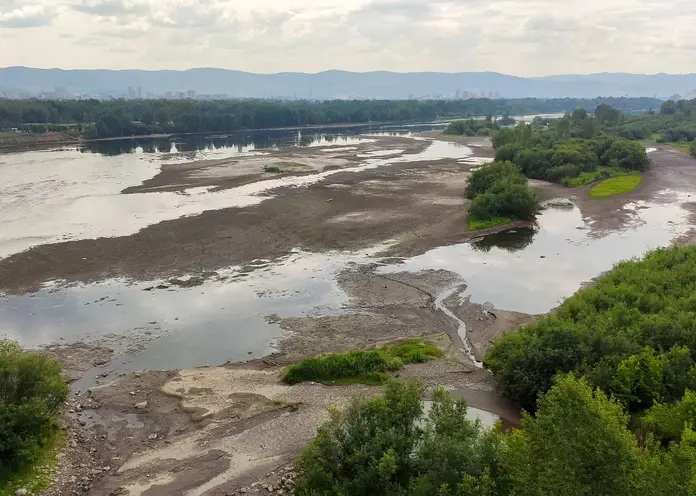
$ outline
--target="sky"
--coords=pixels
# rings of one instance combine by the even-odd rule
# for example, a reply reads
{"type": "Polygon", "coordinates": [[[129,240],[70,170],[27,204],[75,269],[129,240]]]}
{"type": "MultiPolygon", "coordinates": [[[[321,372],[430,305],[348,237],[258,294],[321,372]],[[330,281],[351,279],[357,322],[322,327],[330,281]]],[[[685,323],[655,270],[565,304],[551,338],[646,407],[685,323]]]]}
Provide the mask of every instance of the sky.
{"type": "Polygon", "coordinates": [[[423,71],[463,72],[468,71],[494,71],[523,76],[593,72],[678,73],[696,72],[696,0],[216,0],[0,0],[0,67],[19,65],[44,68],[171,69],[215,67],[265,73],[289,71],[316,72],[332,69],[356,71],[388,70],[404,72],[423,71]]]}

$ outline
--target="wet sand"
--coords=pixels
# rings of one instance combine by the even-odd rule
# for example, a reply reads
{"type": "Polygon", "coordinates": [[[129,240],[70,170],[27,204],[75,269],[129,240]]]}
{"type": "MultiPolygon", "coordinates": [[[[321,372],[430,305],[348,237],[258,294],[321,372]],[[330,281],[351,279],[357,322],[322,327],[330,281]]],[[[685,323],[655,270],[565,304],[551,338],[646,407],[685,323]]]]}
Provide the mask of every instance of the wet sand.
{"type": "MultiPolygon", "coordinates": [[[[404,338],[420,337],[434,341],[444,350],[444,359],[406,367],[398,376],[420,378],[429,388],[443,386],[475,407],[497,414],[508,426],[519,421],[519,410],[499,395],[490,374],[476,365],[497,335],[534,321],[535,315],[504,307],[492,296],[493,307],[484,312],[486,295],[472,299],[487,276],[502,285],[505,269],[483,268],[479,274],[462,274],[437,266],[446,257],[458,256],[459,252],[438,251],[468,240],[483,254],[488,250],[509,250],[511,260],[531,241],[517,237],[492,243],[467,230],[465,188],[468,172],[475,162],[452,158],[396,162],[354,172],[339,171],[356,163],[358,151],[336,149],[328,151],[306,149],[271,153],[271,161],[303,162],[308,169],[281,173],[288,178],[326,172],[326,163],[337,168],[333,174],[301,187],[277,187],[266,200],[244,207],[219,209],[156,223],[130,235],[40,245],[0,260],[0,291],[13,296],[39,289],[48,280],[58,280],[57,287],[119,277],[134,283],[195,276],[193,287],[219,277],[229,266],[247,267],[249,275],[270,268],[300,248],[309,252],[354,251],[379,246],[369,259],[345,265],[334,278],[343,296],[340,311],[294,316],[265,314],[266,320],[284,331],[274,353],[247,363],[169,371],[122,372],[108,362],[112,348],[103,342],[67,344],[48,350],[66,364],[76,392],[66,415],[71,440],[52,494],[176,494],[235,494],[243,488],[251,494],[269,493],[266,485],[279,486],[278,469],[284,472],[324,418],[329,406],[344,405],[354,397],[377,394],[378,388],[362,386],[331,387],[314,384],[286,386],[279,381],[283,366],[320,353],[361,349],[404,338]],[[314,156],[328,156],[323,166],[314,156]]],[[[651,155],[653,163],[640,188],[629,194],[604,200],[591,200],[584,189],[570,190],[545,183],[534,182],[544,198],[570,198],[589,237],[600,237],[641,218],[640,203],[677,205],[691,221],[690,193],[696,191],[696,161],[662,146],[651,155]]],[[[264,162],[244,157],[239,175],[240,159],[167,166],[156,176],[123,192],[132,195],[160,190],[174,192],[193,187],[231,189],[265,179],[265,172],[252,172],[264,162]]],[[[358,150],[363,154],[391,148],[394,156],[422,154],[428,142],[404,138],[379,138],[358,150]]],[[[474,157],[492,157],[489,140],[480,138],[440,137],[472,148],[474,157]]],[[[548,258],[562,254],[532,252],[524,262],[533,268],[548,258]]],[[[681,239],[687,239],[693,229],[675,217],[681,239]]],[[[160,291],[177,291],[176,284],[168,283],[160,291]]],[[[551,302],[555,294],[543,295],[551,302]]]]}

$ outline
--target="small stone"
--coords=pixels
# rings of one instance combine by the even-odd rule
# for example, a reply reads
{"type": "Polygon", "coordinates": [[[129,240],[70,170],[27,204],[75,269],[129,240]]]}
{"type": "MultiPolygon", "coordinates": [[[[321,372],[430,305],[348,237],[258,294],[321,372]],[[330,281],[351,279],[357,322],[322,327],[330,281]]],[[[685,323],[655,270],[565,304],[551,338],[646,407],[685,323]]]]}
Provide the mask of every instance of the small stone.
{"type": "Polygon", "coordinates": [[[15,494],[18,496],[23,496],[28,494],[28,490],[24,488],[23,488],[16,490],[15,494]]]}
{"type": "Polygon", "coordinates": [[[109,466],[104,466],[102,470],[106,472],[110,471],[111,467],[109,466]]]}
{"type": "Polygon", "coordinates": [[[68,413],[73,414],[75,413],[75,409],[69,409],[68,413]]]}
{"type": "Polygon", "coordinates": [[[132,397],[133,395],[134,397],[135,393],[134,391],[130,391],[129,393],[132,397]]]}
{"type": "Polygon", "coordinates": [[[151,440],[156,440],[158,436],[156,433],[154,433],[149,435],[148,434],[148,439],[151,440]]]}
{"type": "Polygon", "coordinates": [[[136,409],[145,409],[147,406],[147,401],[145,401],[137,403],[134,405],[136,409]]]}

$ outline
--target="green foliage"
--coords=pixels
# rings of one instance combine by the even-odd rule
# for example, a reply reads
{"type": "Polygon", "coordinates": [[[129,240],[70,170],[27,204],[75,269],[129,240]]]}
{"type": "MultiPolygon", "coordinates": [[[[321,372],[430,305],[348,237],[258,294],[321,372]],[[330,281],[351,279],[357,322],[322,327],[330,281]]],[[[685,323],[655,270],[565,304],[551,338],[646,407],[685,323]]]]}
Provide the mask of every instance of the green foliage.
{"type": "Polygon", "coordinates": [[[510,181],[525,185],[527,184],[527,180],[522,174],[520,168],[509,162],[496,162],[481,166],[478,170],[473,172],[469,178],[465,192],[465,196],[470,199],[474,199],[475,197],[488,191],[497,182],[506,179],[510,181]]]}
{"type": "Polygon", "coordinates": [[[25,470],[40,457],[42,448],[53,438],[56,417],[61,406],[67,397],[68,388],[60,373],[60,366],[56,361],[41,354],[23,352],[18,344],[12,341],[2,340],[0,344],[0,476],[7,478],[10,474],[25,470]]]}
{"type": "Polygon", "coordinates": [[[635,174],[635,172],[617,168],[605,167],[599,167],[591,172],[581,172],[577,177],[563,177],[560,181],[561,184],[570,187],[577,187],[589,184],[604,178],[609,178],[635,174]]]}
{"type": "Polygon", "coordinates": [[[534,409],[537,397],[552,386],[556,374],[574,371],[586,376],[588,381],[608,393],[616,394],[632,410],[639,410],[650,406],[656,399],[672,401],[679,399],[690,385],[696,342],[696,297],[693,289],[696,285],[696,247],[690,246],[655,250],[642,259],[622,262],[596,282],[595,286],[580,291],[560,305],[555,314],[542,317],[534,324],[504,335],[495,342],[486,360],[504,392],[530,410],[534,409]],[[660,363],[661,377],[654,369],[653,359],[660,363]]]}
{"type": "Polygon", "coordinates": [[[469,217],[468,227],[470,231],[472,231],[492,228],[507,224],[512,222],[512,219],[504,217],[495,217],[491,219],[487,220],[480,220],[469,217]]]}
{"type": "Polygon", "coordinates": [[[491,130],[496,130],[500,129],[500,125],[490,119],[482,120],[471,119],[454,121],[448,125],[443,134],[450,135],[477,136],[488,135],[491,130]]]}
{"type": "Polygon", "coordinates": [[[441,351],[435,346],[429,343],[418,340],[410,340],[405,342],[372,350],[354,351],[346,353],[338,353],[321,355],[290,366],[285,371],[283,379],[287,384],[294,384],[305,381],[313,381],[327,383],[339,383],[343,384],[359,382],[373,384],[379,384],[385,381],[388,377],[385,373],[400,369],[405,363],[422,363],[431,359],[441,356],[441,351]]]}
{"type": "Polygon", "coordinates": [[[492,139],[496,152],[495,162],[510,161],[519,166],[525,176],[572,186],[582,185],[602,177],[607,177],[608,171],[627,172],[644,170],[649,162],[645,150],[641,144],[620,138],[597,135],[593,118],[582,114],[575,114],[574,117],[567,116],[562,119],[550,122],[548,128],[533,129],[530,125],[521,124],[513,129],[507,128],[501,130],[492,139]]]}
{"type": "Polygon", "coordinates": [[[424,390],[417,382],[389,383],[384,397],[354,401],[345,412],[332,411],[330,420],[319,428],[317,436],[294,464],[298,472],[296,495],[493,496],[576,496],[693,495],[696,488],[696,434],[688,426],[680,429],[679,441],[665,446],[648,437],[641,444],[627,426],[629,418],[620,402],[591,387],[586,381],[570,374],[559,377],[549,391],[540,396],[536,415],[523,414],[522,429],[504,433],[501,429],[483,430],[478,423],[467,420],[465,402],[455,400],[442,389],[435,390],[432,409],[425,413],[421,400],[424,390]]]}
{"type": "Polygon", "coordinates": [[[692,140],[689,146],[689,151],[692,156],[696,157],[696,138],[693,139],[695,140],[692,140]]]}
{"type": "Polygon", "coordinates": [[[640,454],[636,439],[632,433],[626,429],[628,418],[619,403],[609,399],[600,391],[595,392],[583,381],[567,376],[559,379],[549,392],[540,397],[536,417],[524,415],[521,430],[512,432],[501,464],[506,476],[511,480],[513,488],[510,494],[517,496],[600,496],[638,495],[634,490],[637,463],[640,454]]]}
{"type": "Polygon", "coordinates": [[[528,187],[526,178],[521,173],[518,167],[509,162],[495,162],[484,166],[471,174],[465,193],[468,198],[472,199],[469,209],[470,224],[480,228],[499,224],[508,219],[531,219],[538,210],[538,201],[534,192],[528,187]]]}
{"type": "Polygon", "coordinates": [[[638,187],[642,180],[642,176],[638,174],[632,174],[611,178],[603,181],[588,191],[589,196],[593,198],[604,198],[632,191],[638,187]]]}
{"type": "Polygon", "coordinates": [[[271,166],[265,165],[264,168],[264,172],[271,173],[279,173],[284,172],[277,166],[271,166]]]}
{"type": "Polygon", "coordinates": [[[424,121],[462,116],[498,116],[566,112],[578,107],[593,109],[602,102],[625,111],[643,111],[660,105],[659,100],[649,98],[547,99],[479,99],[437,101],[389,100],[282,101],[242,99],[210,101],[176,100],[70,100],[50,101],[28,100],[0,100],[0,129],[17,127],[37,132],[49,130],[66,130],[57,126],[72,125],[86,136],[92,138],[118,137],[156,133],[190,133],[231,132],[237,130],[298,126],[396,121],[424,121]]]}
{"type": "Polygon", "coordinates": [[[367,401],[356,401],[343,413],[332,411],[330,420],[319,428],[317,437],[301,455],[295,465],[298,475],[296,495],[414,495],[478,495],[483,488],[493,488],[502,435],[496,431],[483,432],[479,425],[466,419],[466,405],[462,400],[454,401],[449,394],[440,389],[435,392],[432,407],[424,419],[421,397],[424,391],[418,382],[389,382],[384,396],[367,401]]]}
{"type": "Polygon", "coordinates": [[[15,496],[17,490],[24,488],[28,490],[28,494],[41,494],[52,485],[52,470],[55,466],[60,452],[66,441],[66,431],[58,430],[55,434],[42,448],[32,462],[31,466],[20,470],[14,473],[5,480],[0,480],[0,496],[15,496]]]}
{"type": "Polygon", "coordinates": [[[688,426],[692,426],[696,425],[696,394],[687,389],[681,400],[674,404],[658,403],[654,404],[645,414],[642,419],[643,424],[660,439],[664,441],[679,441],[684,430],[688,426]]]}

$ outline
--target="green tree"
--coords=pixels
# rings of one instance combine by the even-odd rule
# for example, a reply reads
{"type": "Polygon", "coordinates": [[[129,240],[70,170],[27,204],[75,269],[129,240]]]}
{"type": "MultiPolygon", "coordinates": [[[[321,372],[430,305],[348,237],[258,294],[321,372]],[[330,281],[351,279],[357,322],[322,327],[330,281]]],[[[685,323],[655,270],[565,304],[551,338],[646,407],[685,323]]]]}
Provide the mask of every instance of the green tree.
{"type": "Polygon", "coordinates": [[[535,418],[525,414],[522,423],[522,429],[514,432],[511,436],[501,464],[512,486],[511,494],[518,496],[631,496],[635,495],[636,468],[640,453],[635,436],[625,428],[629,419],[618,402],[609,399],[600,391],[593,392],[585,381],[566,376],[559,379],[549,392],[540,397],[535,418]]]}
{"type": "Polygon", "coordinates": [[[16,342],[4,340],[0,342],[0,476],[6,476],[15,471],[21,470],[30,465],[38,454],[41,448],[53,435],[56,417],[61,406],[66,400],[68,388],[60,373],[60,366],[56,361],[41,354],[24,352],[16,342]]]}
{"type": "Polygon", "coordinates": [[[493,488],[498,471],[498,455],[503,438],[501,433],[495,430],[484,432],[479,425],[466,419],[466,402],[453,400],[444,390],[436,390],[429,412],[424,416],[422,399],[423,387],[417,382],[392,382],[387,386],[384,397],[366,401],[360,400],[353,402],[345,412],[332,411],[330,420],[319,429],[316,437],[300,456],[295,465],[298,475],[296,495],[399,495],[428,496],[433,494],[467,496],[481,495],[480,488],[493,488]]]}

